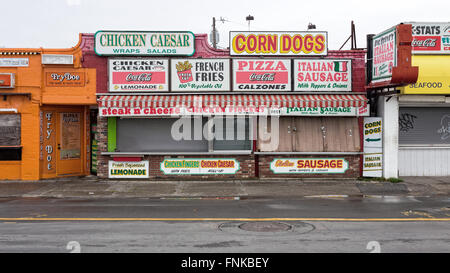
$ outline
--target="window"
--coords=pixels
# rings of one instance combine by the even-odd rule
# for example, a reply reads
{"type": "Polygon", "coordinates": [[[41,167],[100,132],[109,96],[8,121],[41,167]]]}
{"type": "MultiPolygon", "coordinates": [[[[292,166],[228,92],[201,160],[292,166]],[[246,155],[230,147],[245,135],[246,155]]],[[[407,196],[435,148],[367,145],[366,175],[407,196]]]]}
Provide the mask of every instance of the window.
{"type": "Polygon", "coordinates": [[[186,118],[183,122],[177,118],[129,118],[117,119],[117,143],[116,152],[204,152],[227,151],[247,151],[252,149],[249,132],[249,119],[244,117],[233,118],[211,117],[212,118],[198,116],[186,118]],[[212,126],[211,131],[214,137],[210,136],[207,129],[207,123],[212,126]]]}
{"type": "Polygon", "coordinates": [[[20,144],[21,146],[21,129],[20,114],[1,114],[0,117],[0,160],[4,161],[9,160],[21,160],[21,154],[22,150],[20,144]]]}

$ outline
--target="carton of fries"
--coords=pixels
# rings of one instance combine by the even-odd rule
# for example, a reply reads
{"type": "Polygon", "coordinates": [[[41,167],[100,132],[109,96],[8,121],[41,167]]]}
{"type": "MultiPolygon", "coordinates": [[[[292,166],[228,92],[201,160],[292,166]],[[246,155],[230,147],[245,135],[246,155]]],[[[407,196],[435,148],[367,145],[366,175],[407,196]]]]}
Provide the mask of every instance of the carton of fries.
{"type": "Polygon", "coordinates": [[[178,64],[176,64],[177,73],[180,81],[182,83],[193,81],[192,72],[191,70],[192,66],[188,61],[183,62],[178,62],[178,64]]]}

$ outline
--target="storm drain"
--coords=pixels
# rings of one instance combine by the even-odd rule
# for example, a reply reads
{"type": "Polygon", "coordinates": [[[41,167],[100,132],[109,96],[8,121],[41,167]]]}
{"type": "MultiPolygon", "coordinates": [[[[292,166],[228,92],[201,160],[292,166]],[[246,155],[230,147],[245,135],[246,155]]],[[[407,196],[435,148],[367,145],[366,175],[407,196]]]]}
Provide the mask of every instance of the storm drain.
{"type": "Polygon", "coordinates": [[[219,225],[219,230],[229,233],[245,235],[272,235],[276,236],[285,235],[292,235],[306,233],[311,231],[316,228],[311,224],[302,222],[295,222],[287,224],[287,223],[271,221],[253,221],[251,222],[231,222],[223,223],[219,225]]]}
{"type": "Polygon", "coordinates": [[[287,231],[289,230],[293,227],[289,225],[284,223],[276,222],[247,222],[239,225],[239,228],[243,230],[249,231],[262,232],[270,232],[287,231]]]}

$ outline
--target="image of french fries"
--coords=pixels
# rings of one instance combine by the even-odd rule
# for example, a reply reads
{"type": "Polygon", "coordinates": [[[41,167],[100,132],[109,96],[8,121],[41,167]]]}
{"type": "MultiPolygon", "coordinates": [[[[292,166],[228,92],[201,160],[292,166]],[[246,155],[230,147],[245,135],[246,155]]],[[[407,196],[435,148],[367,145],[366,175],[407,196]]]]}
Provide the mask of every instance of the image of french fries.
{"type": "Polygon", "coordinates": [[[177,64],[176,65],[177,72],[180,72],[188,70],[192,68],[192,64],[191,64],[187,61],[183,62],[185,63],[181,62],[177,62],[179,63],[177,64]]]}

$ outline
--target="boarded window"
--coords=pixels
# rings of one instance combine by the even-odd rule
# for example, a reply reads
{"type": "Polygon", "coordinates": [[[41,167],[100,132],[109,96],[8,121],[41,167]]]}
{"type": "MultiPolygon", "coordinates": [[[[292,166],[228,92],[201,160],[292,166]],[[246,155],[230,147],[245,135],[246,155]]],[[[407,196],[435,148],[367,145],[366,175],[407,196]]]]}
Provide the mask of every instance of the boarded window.
{"type": "MultiPolygon", "coordinates": [[[[280,117],[279,120],[278,145],[275,145],[273,141],[261,141],[261,137],[264,133],[263,128],[259,128],[258,146],[260,151],[289,152],[353,152],[360,151],[360,141],[358,119],[345,117],[280,117]]],[[[266,128],[271,130],[272,124],[268,121],[266,128]]]]}

